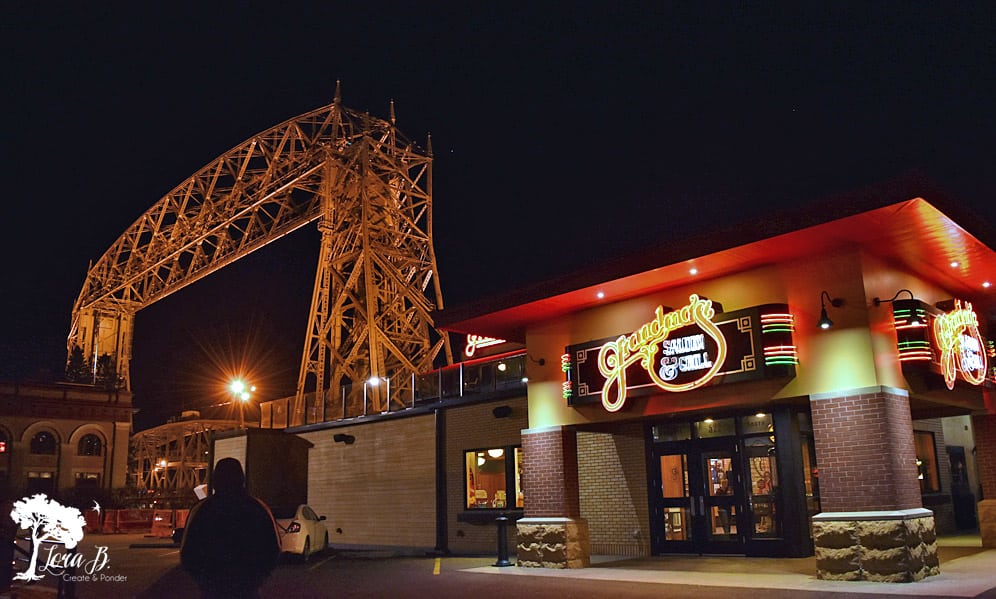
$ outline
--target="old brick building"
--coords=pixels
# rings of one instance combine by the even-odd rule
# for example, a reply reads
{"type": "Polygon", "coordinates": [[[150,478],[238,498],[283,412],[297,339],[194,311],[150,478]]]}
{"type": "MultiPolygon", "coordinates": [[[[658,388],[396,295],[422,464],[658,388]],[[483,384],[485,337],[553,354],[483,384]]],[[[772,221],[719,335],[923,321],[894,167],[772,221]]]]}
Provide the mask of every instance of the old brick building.
{"type": "Polygon", "coordinates": [[[133,412],[130,393],[119,390],[106,390],[87,385],[52,383],[0,383],[0,481],[17,491],[27,493],[44,492],[52,496],[75,490],[93,490],[108,491],[125,487],[128,464],[128,450],[133,412]]]}

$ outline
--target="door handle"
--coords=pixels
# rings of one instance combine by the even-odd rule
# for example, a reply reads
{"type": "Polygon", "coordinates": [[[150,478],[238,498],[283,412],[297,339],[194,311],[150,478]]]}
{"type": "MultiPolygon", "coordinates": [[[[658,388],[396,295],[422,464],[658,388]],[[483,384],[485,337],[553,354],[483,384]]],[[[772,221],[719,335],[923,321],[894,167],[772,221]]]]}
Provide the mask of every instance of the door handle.
{"type": "Polygon", "coordinates": [[[704,516],[705,515],[704,502],[704,496],[699,496],[699,508],[700,516],[704,516]]]}
{"type": "Polygon", "coordinates": [[[694,517],[696,515],[695,512],[695,508],[694,497],[689,497],[690,503],[690,515],[694,517]]]}

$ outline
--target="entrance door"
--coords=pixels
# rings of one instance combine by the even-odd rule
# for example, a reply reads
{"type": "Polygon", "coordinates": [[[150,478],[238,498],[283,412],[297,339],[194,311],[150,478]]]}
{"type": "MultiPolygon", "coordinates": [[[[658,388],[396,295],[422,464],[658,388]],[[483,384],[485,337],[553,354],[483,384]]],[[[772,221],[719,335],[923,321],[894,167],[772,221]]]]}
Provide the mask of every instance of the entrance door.
{"type": "Polygon", "coordinates": [[[739,521],[742,501],[742,483],[735,439],[698,439],[677,443],[655,444],[653,463],[659,467],[653,474],[655,481],[653,520],[653,553],[744,553],[743,529],[739,521]]]}

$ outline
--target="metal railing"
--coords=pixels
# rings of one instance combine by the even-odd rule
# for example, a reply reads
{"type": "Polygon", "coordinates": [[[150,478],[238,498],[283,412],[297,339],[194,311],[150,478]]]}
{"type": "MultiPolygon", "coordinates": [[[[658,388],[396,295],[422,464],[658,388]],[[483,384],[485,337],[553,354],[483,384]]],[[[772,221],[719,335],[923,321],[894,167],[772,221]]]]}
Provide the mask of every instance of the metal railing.
{"type": "MultiPolygon", "coordinates": [[[[430,404],[517,390],[526,390],[526,352],[520,351],[451,365],[422,374],[414,375],[401,381],[389,378],[331,388],[320,394],[315,392],[305,394],[304,424],[339,421],[357,417],[396,412],[430,404]]],[[[260,428],[284,428],[301,424],[293,422],[291,413],[294,397],[289,397],[261,403],[260,428]]]]}

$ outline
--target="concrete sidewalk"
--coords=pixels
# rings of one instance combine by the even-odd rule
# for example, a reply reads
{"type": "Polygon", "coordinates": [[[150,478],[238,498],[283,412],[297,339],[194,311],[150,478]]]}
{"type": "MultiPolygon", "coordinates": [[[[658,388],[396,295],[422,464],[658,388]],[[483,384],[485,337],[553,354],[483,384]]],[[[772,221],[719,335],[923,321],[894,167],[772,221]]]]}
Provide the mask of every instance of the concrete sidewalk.
{"type": "Polygon", "coordinates": [[[767,558],[732,556],[663,556],[645,558],[594,556],[590,568],[569,570],[491,566],[467,569],[463,571],[494,575],[563,577],[577,579],[624,581],[668,585],[681,585],[766,590],[799,591],[826,594],[895,595],[914,597],[996,597],[996,549],[983,550],[978,535],[938,538],[938,548],[941,574],[914,583],[894,583],[827,581],[816,579],[815,558],[767,558]]]}

